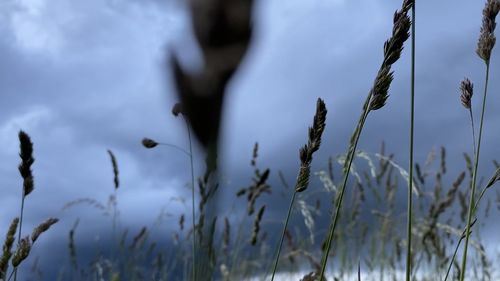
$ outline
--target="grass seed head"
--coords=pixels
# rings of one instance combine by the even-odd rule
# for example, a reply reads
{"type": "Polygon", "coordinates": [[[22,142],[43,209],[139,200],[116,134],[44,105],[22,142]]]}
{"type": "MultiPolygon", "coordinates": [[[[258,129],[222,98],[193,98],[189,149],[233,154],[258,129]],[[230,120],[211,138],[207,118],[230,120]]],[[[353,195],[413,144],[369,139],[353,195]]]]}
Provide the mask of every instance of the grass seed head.
{"type": "Polygon", "coordinates": [[[114,178],[114,182],[115,190],[119,188],[119,172],[116,158],[114,154],[111,150],[107,150],[108,153],[110,157],[112,163],[114,178]]]}
{"type": "Polygon", "coordinates": [[[142,143],[142,144],[145,148],[150,149],[155,147],[159,144],[157,142],[151,139],[147,138],[143,138],[142,143]]]}
{"type": "Polygon", "coordinates": [[[312,154],[318,150],[321,144],[321,138],[326,125],[326,120],[327,110],[324,102],[322,99],[318,98],[316,106],[316,112],[314,116],[313,122],[313,126],[309,128],[308,133],[308,143],[302,147],[299,151],[299,155],[301,164],[295,188],[295,192],[301,192],[307,189],[309,183],[310,173],[310,167],[312,160],[312,154]]]}
{"type": "Polygon", "coordinates": [[[19,133],[20,149],[20,154],[21,162],[18,168],[21,175],[23,179],[23,197],[27,196],[33,191],[34,187],[34,182],[31,167],[34,162],[33,153],[33,144],[28,134],[21,130],[19,133]]]}
{"type": "Polygon", "coordinates": [[[58,219],[56,218],[49,218],[44,222],[36,227],[33,231],[31,236],[31,240],[33,243],[37,240],[40,235],[46,231],[53,225],[58,222],[58,219]]]}
{"type": "Polygon", "coordinates": [[[10,227],[9,227],[3,247],[3,251],[2,255],[0,259],[0,279],[4,279],[7,272],[8,266],[9,261],[12,255],[12,247],[14,243],[15,239],[15,236],[19,222],[19,218],[15,218],[11,223],[10,227]]]}
{"type": "Polygon", "coordinates": [[[28,235],[26,237],[20,240],[15,253],[12,259],[12,264],[14,267],[18,267],[22,261],[23,261],[28,257],[31,250],[31,243],[28,235]]]}
{"type": "Polygon", "coordinates": [[[370,102],[370,110],[377,110],[381,108],[385,105],[387,100],[389,96],[388,92],[391,84],[393,80],[393,73],[394,72],[390,71],[390,66],[387,66],[380,69],[375,80],[374,86],[372,90],[372,98],[370,102]]]}
{"type": "Polygon", "coordinates": [[[412,23],[408,15],[408,11],[413,5],[413,1],[405,1],[401,10],[395,12],[393,23],[394,21],[392,36],[384,43],[384,60],[375,80],[374,85],[371,91],[372,95],[369,106],[369,110],[376,110],[382,108],[385,104],[388,97],[388,91],[393,78],[393,73],[391,70],[391,66],[400,58],[403,48],[404,42],[408,39],[410,35],[409,31],[412,23]]]}
{"type": "Polygon", "coordinates": [[[481,29],[476,52],[480,58],[484,60],[488,65],[490,60],[492,50],[496,42],[496,38],[494,32],[496,25],[496,17],[500,10],[500,0],[487,0],[487,1],[483,10],[483,16],[481,29]]]}
{"type": "Polygon", "coordinates": [[[263,215],[266,207],[266,205],[263,205],[259,210],[255,218],[254,223],[251,240],[251,244],[252,246],[256,245],[257,241],[257,239],[260,229],[260,224],[262,220],[263,215]]]}
{"type": "Polygon", "coordinates": [[[461,95],[460,97],[462,105],[467,109],[471,109],[471,99],[473,95],[473,83],[467,78],[465,78],[461,83],[460,87],[461,95]]]}
{"type": "Polygon", "coordinates": [[[500,181],[500,168],[497,168],[497,169],[495,173],[492,177],[488,183],[486,187],[488,188],[495,184],[498,181],[500,181]]]}

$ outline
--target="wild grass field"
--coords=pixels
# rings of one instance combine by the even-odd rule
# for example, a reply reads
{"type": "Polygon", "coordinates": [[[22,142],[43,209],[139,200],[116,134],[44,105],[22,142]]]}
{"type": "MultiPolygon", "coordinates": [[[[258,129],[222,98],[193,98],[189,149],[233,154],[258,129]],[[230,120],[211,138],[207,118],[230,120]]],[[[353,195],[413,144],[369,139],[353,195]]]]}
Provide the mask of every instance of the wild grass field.
{"type": "MultiPolygon", "coordinates": [[[[305,281],[344,280],[500,280],[500,273],[496,266],[500,260],[499,249],[483,236],[485,229],[497,231],[499,227],[491,224],[500,209],[500,190],[495,186],[500,179],[500,164],[493,159],[494,170],[480,171],[494,155],[481,155],[481,145],[489,95],[496,99],[497,89],[487,88],[496,74],[490,74],[490,64],[495,64],[496,18],[500,10],[500,0],[486,0],[482,15],[472,15],[480,25],[475,53],[484,66],[483,81],[472,81],[468,78],[456,82],[456,106],[463,106],[463,113],[470,122],[459,126],[470,126],[470,134],[461,137],[471,143],[469,151],[450,151],[445,144],[423,155],[415,156],[414,129],[415,111],[415,65],[420,62],[415,51],[418,1],[404,0],[392,19],[392,31],[381,48],[380,65],[364,103],[359,106],[360,115],[344,153],[337,155],[323,155],[325,128],[330,124],[328,103],[318,97],[308,128],[304,128],[304,145],[289,153],[299,155],[295,178],[289,178],[281,170],[260,164],[263,143],[256,142],[252,151],[241,151],[241,157],[248,157],[248,183],[231,190],[226,189],[225,174],[219,167],[221,126],[226,90],[252,42],[252,0],[212,1],[198,0],[190,5],[194,33],[204,59],[204,67],[194,74],[184,70],[176,53],[169,53],[168,67],[173,71],[178,102],[171,107],[172,117],[183,125],[184,130],[176,133],[186,135],[188,142],[178,147],[168,141],[139,136],[137,141],[144,153],[158,153],[163,150],[185,156],[190,197],[178,199],[183,207],[179,216],[161,213],[154,224],[136,230],[122,223],[120,194],[121,188],[120,160],[111,149],[107,150],[112,181],[107,198],[80,198],[62,203],[62,213],[77,208],[96,214],[109,227],[95,234],[107,237],[96,252],[89,252],[88,245],[79,245],[78,234],[89,227],[76,216],[72,220],[73,224],[60,243],[67,245],[65,264],[54,265],[58,280],[138,280],[301,280],[305,281]],[[410,130],[407,138],[398,141],[408,143],[408,163],[399,163],[385,142],[381,142],[379,151],[364,151],[358,144],[372,115],[390,104],[389,94],[395,67],[402,56],[410,56],[411,67],[406,70],[410,76],[408,88],[410,130]],[[159,231],[164,216],[169,216],[176,226],[168,234],[159,231]],[[274,205],[287,206],[286,215],[282,217],[270,211],[274,205]],[[203,173],[195,171],[196,159],[205,159],[203,173]],[[328,164],[317,170],[311,166],[318,158],[328,164]],[[462,155],[462,162],[449,164],[450,155],[462,155]],[[492,175],[486,179],[481,174],[492,175]]],[[[22,226],[25,213],[30,211],[30,193],[38,192],[32,166],[35,161],[37,140],[22,130],[18,132],[20,161],[18,168],[22,180],[19,184],[19,211],[7,229],[0,229],[5,235],[0,261],[0,280],[48,280],[38,262],[45,257],[33,258],[30,254],[44,236],[50,234],[61,218],[50,217],[31,230],[22,226]]]]}

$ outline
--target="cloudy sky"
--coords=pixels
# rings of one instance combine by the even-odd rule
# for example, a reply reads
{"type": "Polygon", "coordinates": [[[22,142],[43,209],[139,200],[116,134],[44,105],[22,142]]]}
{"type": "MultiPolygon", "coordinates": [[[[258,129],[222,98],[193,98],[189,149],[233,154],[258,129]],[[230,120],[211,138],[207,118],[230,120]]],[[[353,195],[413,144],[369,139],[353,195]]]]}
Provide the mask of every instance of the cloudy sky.
{"type": "MultiPolygon", "coordinates": [[[[188,68],[199,63],[187,15],[180,0],[93,0],[83,1],[61,0],[1,0],[0,7],[0,229],[2,234],[18,211],[21,191],[21,179],[16,168],[19,162],[17,132],[22,129],[30,135],[35,145],[35,189],[26,202],[26,229],[51,215],[63,219],[45,239],[54,243],[59,239],[66,239],[67,232],[77,217],[83,217],[90,226],[95,221],[104,221],[99,212],[83,205],[64,212],[60,210],[66,203],[79,198],[93,198],[104,203],[113,190],[113,177],[107,149],[114,151],[119,164],[121,185],[118,193],[122,224],[134,226],[150,225],[162,211],[177,215],[188,211],[188,206],[175,198],[188,196],[189,162],[183,154],[165,147],[146,151],[139,143],[144,136],[188,148],[186,132],[182,122],[169,113],[176,100],[170,73],[165,64],[167,51],[175,48],[188,68]]],[[[345,150],[364,101],[382,59],[382,45],[391,33],[393,12],[400,7],[402,1],[362,0],[355,1],[333,0],[258,1],[255,10],[255,38],[242,66],[228,88],[223,129],[222,175],[230,188],[237,189],[250,181],[249,161],[254,142],[260,143],[260,166],[283,170],[292,182],[299,164],[298,148],[305,143],[317,97],[323,97],[329,110],[323,145],[313,164],[315,170],[325,169],[328,157],[345,150]]],[[[433,146],[446,145],[450,162],[462,168],[462,152],[471,150],[469,116],[459,103],[459,83],[467,75],[475,84],[474,110],[478,113],[485,66],[475,53],[484,1],[445,1],[424,2],[418,6],[417,30],[416,103],[416,160],[422,162],[433,146]]],[[[360,142],[360,149],[376,153],[382,140],[386,140],[388,150],[396,154],[395,160],[406,166],[408,145],[409,95],[409,47],[394,67],[395,77],[386,107],[371,114],[360,142]]],[[[486,176],[493,172],[491,160],[500,158],[498,134],[500,99],[500,62],[494,50],[482,151],[483,161],[479,168],[486,176]]],[[[203,173],[201,160],[196,166],[196,173],[203,173]]],[[[175,226],[177,216],[169,222],[175,226]]]]}

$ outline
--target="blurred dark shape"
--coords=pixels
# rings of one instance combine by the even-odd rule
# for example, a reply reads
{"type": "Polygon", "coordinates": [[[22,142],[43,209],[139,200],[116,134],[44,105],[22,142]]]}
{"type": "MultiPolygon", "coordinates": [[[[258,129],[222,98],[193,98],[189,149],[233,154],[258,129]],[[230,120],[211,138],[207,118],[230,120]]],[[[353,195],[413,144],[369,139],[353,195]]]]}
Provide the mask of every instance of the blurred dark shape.
{"type": "Polygon", "coordinates": [[[201,72],[194,74],[186,73],[181,67],[174,53],[171,57],[171,66],[174,72],[178,95],[183,111],[192,128],[195,135],[204,147],[216,146],[218,139],[224,96],[227,84],[235,72],[247,50],[251,39],[252,33],[251,21],[253,0],[190,0],[194,32],[202,52],[205,66],[201,72]]]}
{"type": "Polygon", "coordinates": [[[172,113],[176,118],[177,116],[178,118],[179,114],[184,114],[183,108],[181,103],[176,103],[173,107],[172,109],[172,113]]]}

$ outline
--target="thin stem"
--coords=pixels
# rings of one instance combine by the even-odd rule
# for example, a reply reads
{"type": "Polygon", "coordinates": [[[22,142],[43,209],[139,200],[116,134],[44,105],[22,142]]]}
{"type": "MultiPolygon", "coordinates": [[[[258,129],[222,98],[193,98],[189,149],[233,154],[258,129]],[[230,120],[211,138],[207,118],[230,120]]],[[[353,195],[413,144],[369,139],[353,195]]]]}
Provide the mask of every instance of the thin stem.
{"type": "Polygon", "coordinates": [[[408,195],[407,210],[407,245],[406,268],[406,281],[410,281],[411,273],[411,252],[412,230],[412,201],[413,179],[413,167],[414,137],[414,107],[415,85],[415,0],[412,6],[412,14],[411,35],[412,39],[411,62],[411,93],[410,128],[410,145],[409,168],[408,195]]]}
{"type": "Polygon", "coordinates": [[[322,278],[326,269],[326,266],[332,241],[339,217],[340,212],[345,191],[352,163],[359,139],[360,135],[369,112],[369,103],[372,96],[372,92],[370,91],[364,105],[364,110],[361,116],[356,129],[354,132],[353,137],[354,142],[350,146],[346,160],[347,164],[346,170],[344,171],[344,175],[343,182],[338,199],[337,207],[335,213],[332,214],[332,221],[333,221],[330,225],[327,243],[322,258],[321,267],[320,278],[322,278]]]}
{"type": "Polygon", "coordinates": [[[290,216],[292,211],[295,199],[297,193],[298,192],[294,191],[289,207],[286,219],[283,227],[283,231],[280,240],[278,247],[277,254],[276,256],[272,274],[271,281],[275,280],[274,279],[277,268],[280,255],[284,238],[289,221],[290,216]]]}
{"type": "MultiPolygon", "coordinates": [[[[238,264],[238,257],[240,257],[240,250],[242,249],[242,245],[244,244],[242,241],[243,233],[243,229],[244,225],[246,225],[248,221],[248,217],[243,215],[243,219],[240,224],[239,224],[237,233],[234,241],[235,249],[231,252],[233,252],[231,260],[229,264],[233,265],[238,264]]],[[[233,274],[237,269],[235,266],[231,266],[230,269],[227,280],[233,280],[233,277],[232,279],[233,274]]]]}
{"type": "MultiPolygon", "coordinates": [[[[19,242],[21,241],[22,231],[22,226],[24,209],[25,197],[24,188],[23,190],[20,213],[19,227],[18,236],[18,248],[19,246],[19,242]]],[[[18,280],[17,279],[17,268],[16,266],[13,270],[14,277],[14,281],[18,280]]],[[[9,281],[12,276],[12,273],[11,276],[9,277],[9,281]]]]}
{"type": "Polygon", "coordinates": [[[453,255],[450,263],[448,267],[446,275],[444,281],[447,281],[449,274],[451,270],[451,268],[456,257],[459,247],[461,243],[465,237],[465,235],[462,235],[457,244],[453,255]]]}
{"type": "Polygon", "coordinates": [[[468,246],[470,234],[470,225],[475,208],[474,203],[474,196],[476,188],[477,173],[480,151],[481,140],[482,136],[484,116],[486,104],[487,91],[488,87],[489,73],[489,60],[486,64],[486,70],[484,91],[482,109],[480,122],[480,126],[477,146],[475,158],[473,177],[470,198],[468,214],[468,218],[466,228],[466,236],[465,241],[464,252],[462,262],[462,268],[461,272],[460,281],[464,281],[466,269],[467,255],[468,246]]]}
{"type": "MultiPolygon", "coordinates": [[[[459,247],[461,243],[465,237],[465,234],[467,230],[467,228],[466,226],[461,237],[458,242],[448,268],[447,273],[444,280],[445,281],[447,280],[448,276],[454,261],[456,259],[456,255],[459,247]]],[[[475,203],[473,208],[473,212],[474,214],[477,210],[480,201],[488,188],[486,185],[482,190],[475,203]]],[[[470,224],[471,228],[474,224],[475,222],[475,220],[470,224]]]]}
{"type": "MultiPolygon", "coordinates": [[[[186,124],[188,133],[189,145],[189,153],[180,148],[178,148],[186,153],[187,153],[190,158],[191,178],[192,198],[192,216],[193,238],[192,245],[193,265],[192,272],[193,276],[193,280],[195,281],[197,280],[196,275],[196,232],[195,225],[196,227],[195,218],[195,189],[194,184],[195,180],[194,175],[193,154],[192,147],[192,140],[191,135],[190,126],[187,120],[185,119],[186,124]]],[[[177,146],[171,145],[172,146],[176,147],[177,146]]]]}
{"type": "Polygon", "coordinates": [[[361,273],[360,260],[358,260],[358,281],[361,281],[361,273]]]}
{"type": "Polygon", "coordinates": [[[112,228],[112,239],[113,243],[111,243],[111,261],[115,260],[114,259],[115,251],[116,243],[115,245],[116,237],[116,229],[117,211],[117,190],[115,187],[114,192],[114,200],[113,209],[112,228]]]}
{"type": "Polygon", "coordinates": [[[476,153],[476,146],[475,129],[473,115],[472,111],[472,107],[470,108],[469,109],[470,116],[472,131],[473,144],[473,148],[474,156],[476,153]]]}
{"type": "MultiPolygon", "coordinates": [[[[191,145],[191,140],[190,142],[190,149],[191,153],[180,147],[179,146],[167,143],[157,143],[160,145],[168,146],[176,149],[182,152],[188,156],[191,157],[192,152],[191,145]]],[[[188,126],[188,132],[189,130],[189,124],[188,126]]],[[[188,133],[189,135],[189,132],[188,133]]]]}
{"type": "Polygon", "coordinates": [[[15,273],[16,271],[17,273],[17,268],[16,266],[9,276],[10,277],[6,280],[9,281],[10,281],[13,276],[15,273]]]}

